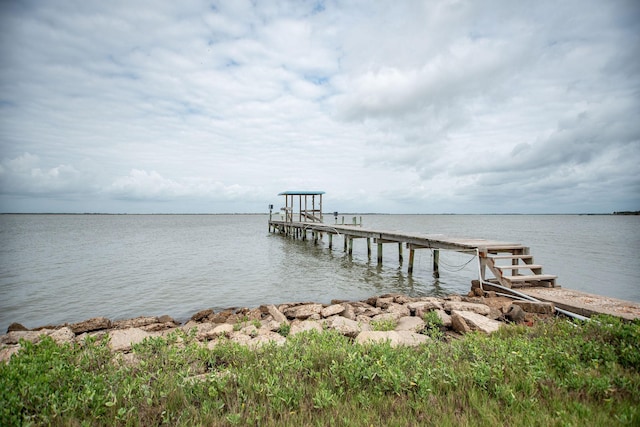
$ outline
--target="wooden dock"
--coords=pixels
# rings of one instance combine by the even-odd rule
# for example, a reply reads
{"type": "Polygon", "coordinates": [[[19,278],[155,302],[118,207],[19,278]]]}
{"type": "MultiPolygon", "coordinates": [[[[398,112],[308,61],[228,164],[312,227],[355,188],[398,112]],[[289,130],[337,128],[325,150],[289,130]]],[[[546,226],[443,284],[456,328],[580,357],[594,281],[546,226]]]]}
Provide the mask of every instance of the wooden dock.
{"type": "Polygon", "coordinates": [[[439,250],[448,250],[477,255],[479,260],[479,268],[482,281],[495,283],[508,288],[538,287],[555,288],[557,276],[542,273],[543,266],[535,263],[529,247],[516,243],[469,238],[458,238],[435,234],[411,233],[363,228],[361,224],[328,224],[323,222],[322,208],[322,196],[325,192],[315,191],[288,191],[278,194],[285,196],[285,206],[280,210],[284,213],[276,220],[270,212],[269,232],[279,233],[291,238],[305,240],[311,239],[316,243],[327,234],[329,249],[333,249],[333,236],[342,236],[345,253],[352,254],[354,239],[366,239],[368,257],[372,256],[372,242],[377,248],[377,260],[380,265],[383,259],[383,245],[388,244],[397,244],[399,253],[399,262],[403,264],[403,246],[409,250],[408,274],[413,274],[415,251],[421,249],[433,250],[433,274],[439,277],[439,250]]]}

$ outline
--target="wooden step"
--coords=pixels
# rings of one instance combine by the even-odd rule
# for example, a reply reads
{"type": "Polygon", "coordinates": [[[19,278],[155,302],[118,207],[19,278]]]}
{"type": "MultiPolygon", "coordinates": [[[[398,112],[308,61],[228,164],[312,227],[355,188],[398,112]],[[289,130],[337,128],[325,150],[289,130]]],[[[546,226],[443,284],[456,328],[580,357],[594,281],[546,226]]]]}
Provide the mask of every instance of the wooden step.
{"type": "MultiPolygon", "coordinates": [[[[481,247],[490,253],[511,252],[528,250],[529,248],[525,246],[521,245],[505,244],[490,244],[481,247]]],[[[482,245],[477,245],[480,246],[482,245]]]]}
{"type": "Polygon", "coordinates": [[[503,278],[511,282],[523,282],[544,281],[549,281],[557,279],[557,275],[517,275],[515,276],[503,276],[503,278]]]}
{"type": "Polygon", "coordinates": [[[501,270],[505,270],[512,269],[510,270],[523,269],[540,269],[544,266],[536,264],[519,264],[517,265],[495,265],[495,268],[497,268],[501,270]]]}
{"type": "Polygon", "coordinates": [[[490,255],[489,258],[496,259],[531,259],[534,257],[531,255],[490,255]]]}

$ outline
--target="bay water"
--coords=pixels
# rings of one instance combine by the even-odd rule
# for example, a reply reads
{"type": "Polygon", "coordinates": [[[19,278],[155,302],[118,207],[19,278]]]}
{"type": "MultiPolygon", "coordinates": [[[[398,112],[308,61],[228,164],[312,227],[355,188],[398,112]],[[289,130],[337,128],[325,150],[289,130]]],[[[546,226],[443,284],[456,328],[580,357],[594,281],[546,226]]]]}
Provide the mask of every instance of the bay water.
{"type": "MultiPolygon", "coordinates": [[[[262,304],[301,301],[328,303],[333,299],[357,300],[388,292],[398,292],[416,296],[439,296],[470,291],[470,281],[478,277],[477,259],[470,255],[449,251],[440,251],[440,278],[434,278],[432,272],[433,253],[427,249],[416,251],[413,275],[407,275],[408,250],[403,264],[399,263],[397,245],[385,244],[383,265],[377,265],[375,244],[371,261],[367,256],[366,239],[355,240],[353,256],[344,253],[342,237],[334,236],[334,248],[329,251],[327,235],[317,246],[311,241],[294,240],[268,231],[268,215],[20,215],[0,214],[0,333],[4,332],[11,322],[19,322],[29,327],[80,321],[94,316],[104,316],[114,320],[146,315],[169,315],[182,322],[204,308],[256,307],[262,304]]],[[[544,273],[558,275],[558,283],[563,287],[640,302],[640,216],[588,215],[362,215],[364,227],[516,242],[529,246],[536,263],[544,265],[544,273]]],[[[335,219],[325,217],[330,224],[335,219]]]]}

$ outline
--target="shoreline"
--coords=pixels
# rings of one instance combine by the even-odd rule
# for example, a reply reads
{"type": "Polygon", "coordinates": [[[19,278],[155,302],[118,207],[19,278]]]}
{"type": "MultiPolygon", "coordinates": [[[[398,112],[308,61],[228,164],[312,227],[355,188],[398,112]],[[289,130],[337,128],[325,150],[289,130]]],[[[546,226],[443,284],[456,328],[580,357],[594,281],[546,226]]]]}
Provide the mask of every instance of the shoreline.
{"type": "Polygon", "coordinates": [[[435,336],[449,341],[475,330],[490,335],[508,322],[532,326],[536,322],[554,316],[554,304],[546,302],[535,303],[513,300],[488,291],[479,296],[411,297],[401,294],[386,294],[357,301],[332,300],[330,304],[307,302],[262,305],[254,308],[231,308],[223,310],[204,309],[192,315],[188,321],[181,323],[169,316],[143,316],[130,319],[112,321],[104,317],[96,317],[72,324],[50,325],[29,329],[17,323],[11,324],[5,335],[0,336],[0,361],[9,361],[20,349],[20,341],[24,340],[36,343],[48,336],[60,344],[81,344],[91,337],[98,339],[108,336],[111,350],[115,352],[128,353],[133,345],[151,337],[165,337],[174,332],[194,333],[197,340],[210,348],[222,340],[234,341],[254,348],[269,343],[284,344],[288,336],[310,330],[323,331],[331,328],[359,343],[390,341],[392,345],[419,346],[435,336]]]}
{"type": "Polygon", "coordinates": [[[222,338],[255,347],[271,342],[283,345],[288,335],[310,330],[334,329],[358,342],[389,341],[394,345],[416,346],[424,343],[431,333],[439,332],[438,336],[452,339],[472,331],[491,334],[507,323],[525,324],[531,327],[536,322],[556,315],[556,308],[567,310],[572,314],[590,316],[598,314],[610,315],[629,321],[640,318],[640,304],[632,302],[564,288],[529,288],[520,290],[538,301],[525,301],[491,290],[491,285],[482,290],[477,283],[472,282],[472,290],[465,296],[455,294],[442,297],[413,297],[399,293],[384,294],[357,301],[331,300],[331,304],[312,302],[296,302],[262,305],[253,308],[235,307],[215,311],[211,308],[200,310],[184,321],[178,321],[168,315],[138,317],[113,321],[105,317],[95,317],[78,322],[28,328],[16,322],[9,325],[5,334],[0,336],[0,362],[7,362],[21,349],[20,340],[36,343],[48,336],[59,344],[72,343],[84,343],[89,337],[102,338],[108,335],[113,352],[129,352],[132,345],[153,337],[165,337],[175,331],[190,333],[194,330],[198,340],[209,346],[222,338]]]}

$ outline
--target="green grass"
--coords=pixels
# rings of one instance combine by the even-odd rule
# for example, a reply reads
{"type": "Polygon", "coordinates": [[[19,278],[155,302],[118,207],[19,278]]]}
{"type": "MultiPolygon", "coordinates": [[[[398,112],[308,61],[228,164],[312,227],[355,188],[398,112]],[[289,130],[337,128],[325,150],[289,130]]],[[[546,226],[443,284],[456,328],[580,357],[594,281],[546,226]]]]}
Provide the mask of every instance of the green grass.
{"type": "Polygon", "coordinates": [[[37,345],[24,342],[21,351],[7,364],[0,364],[0,425],[249,425],[442,425],[517,425],[540,426],[640,425],[640,322],[628,323],[602,316],[597,321],[578,325],[559,318],[533,327],[509,326],[489,337],[473,333],[453,342],[433,341],[418,348],[391,348],[388,344],[361,346],[332,331],[302,333],[289,338],[285,346],[270,345],[255,351],[227,341],[210,350],[198,343],[193,336],[175,333],[167,339],[153,338],[135,346],[131,356],[114,358],[104,341],[90,342],[83,346],[59,346],[47,338],[37,345]]]}

